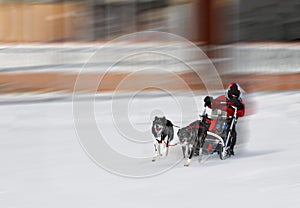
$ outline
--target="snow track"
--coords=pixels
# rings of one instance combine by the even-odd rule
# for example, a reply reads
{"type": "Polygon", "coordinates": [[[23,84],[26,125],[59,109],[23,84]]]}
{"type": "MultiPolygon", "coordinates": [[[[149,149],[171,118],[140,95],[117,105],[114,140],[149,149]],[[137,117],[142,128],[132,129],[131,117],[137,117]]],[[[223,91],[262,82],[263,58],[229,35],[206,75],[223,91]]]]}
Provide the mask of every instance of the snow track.
{"type": "MultiPolygon", "coordinates": [[[[27,208],[69,207],[76,208],[86,207],[90,208],[97,207],[147,208],[160,207],[184,208],[195,207],[217,207],[242,208],[264,207],[281,208],[288,205],[295,206],[300,203],[299,195],[300,191],[300,131],[299,106],[300,100],[299,91],[277,93],[260,93],[248,95],[256,101],[256,114],[239,119],[239,124],[244,133],[238,131],[239,147],[236,151],[236,156],[222,161],[217,156],[213,156],[200,164],[194,159],[188,168],[183,166],[183,161],[165,173],[156,176],[137,179],[122,177],[110,173],[96,165],[85,153],[80,144],[74,128],[71,97],[64,95],[50,95],[51,98],[60,97],[52,100],[28,98],[29,102],[21,102],[26,96],[19,100],[12,96],[1,97],[1,109],[0,165],[0,207],[7,208],[18,207],[27,208]]],[[[122,136],[116,131],[111,119],[110,109],[111,103],[110,94],[96,98],[95,109],[97,125],[105,124],[104,134],[106,139],[111,135],[109,143],[113,148],[125,154],[133,154],[139,157],[152,157],[153,147],[152,143],[130,145],[130,141],[121,141],[122,136]]],[[[151,115],[160,111],[152,111],[157,101],[164,106],[170,101],[168,97],[151,94],[151,99],[146,96],[139,96],[132,104],[136,111],[129,110],[131,121],[135,127],[151,140],[150,124],[151,115]]],[[[186,125],[197,118],[197,109],[191,110],[190,114],[180,117],[177,112],[181,110],[174,105],[170,105],[164,112],[175,124],[186,125]]],[[[155,168],[169,165],[181,158],[181,151],[179,146],[170,148],[170,158],[158,160],[154,163],[145,158],[146,166],[155,168]]],[[[188,97],[182,93],[177,95],[178,99],[188,100],[188,97]]],[[[127,96],[120,96],[113,102],[123,102],[127,96]]],[[[203,94],[196,98],[199,102],[199,110],[203,94]]],[[[82,102],[86,101],[83,95],[82,102]]],[[[119,121],[125,124],[126,120],[119,121]]]]}

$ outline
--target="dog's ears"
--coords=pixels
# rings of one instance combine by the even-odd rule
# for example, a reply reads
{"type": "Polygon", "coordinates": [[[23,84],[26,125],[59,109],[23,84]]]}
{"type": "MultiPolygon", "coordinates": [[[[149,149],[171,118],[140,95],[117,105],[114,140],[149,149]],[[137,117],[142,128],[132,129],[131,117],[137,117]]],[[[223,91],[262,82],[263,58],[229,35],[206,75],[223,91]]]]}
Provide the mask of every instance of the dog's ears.
{"type": "Polygon", "coordinates": [[[179,134],[181,129],[178,129],[177,136],[179,134]]]}
{"type": "Polygon", "coordinates": [[[163,119],[165,124],[167,124],[167,120],[165,116],[163,116],[163,118],[161,119],[163,119]]]}
{"type": "Polygon", "coordinates": [[[155,116],[154,120],[157,120],[158,118],[159,117],[155,116]]]}

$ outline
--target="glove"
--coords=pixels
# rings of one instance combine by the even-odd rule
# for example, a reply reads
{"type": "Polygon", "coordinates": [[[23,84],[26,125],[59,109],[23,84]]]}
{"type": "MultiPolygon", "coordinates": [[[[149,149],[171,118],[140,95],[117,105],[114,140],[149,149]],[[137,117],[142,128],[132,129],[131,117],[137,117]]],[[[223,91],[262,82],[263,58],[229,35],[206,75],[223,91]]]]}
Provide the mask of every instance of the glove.
{"type": "Polygon", "coordinates": [[[213,101],[213,97],[207,96],[204,98],[204,107],[209,106],[211,105],[213,101]]]}
{"type": "Polygon", "coordinates": [[[243,108],[242,107],[242,105],[240,101],[237,97],[234,97],[230,100],[234,105],[235,106],[239,109],[243,108]]]}

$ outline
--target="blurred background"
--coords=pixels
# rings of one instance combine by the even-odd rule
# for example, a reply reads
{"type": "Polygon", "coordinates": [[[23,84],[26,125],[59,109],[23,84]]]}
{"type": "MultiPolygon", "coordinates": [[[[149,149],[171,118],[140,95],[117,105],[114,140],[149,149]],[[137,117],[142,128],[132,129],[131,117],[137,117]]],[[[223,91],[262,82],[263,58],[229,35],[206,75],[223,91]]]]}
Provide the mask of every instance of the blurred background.
{"type": "MultiPolygon", "coordinates": [[[[300,0],[52,0],[0,0],[0,165],[0,207],[131,207],[192,207],[199,204],[213,208],[216,201],[216,187],[218,187],[218,200],[226,202],[223,207],[266,207],[281,208],[289,204],[299,204],[300,182],[300,144],[299,140],[300,110],[300,0]],[[185,126],[193,120],[198,119],[203,107],[203,100],[209,85],[211,95],[215,97],[232,81],[237,82],[248,93],[244,93],[247,115],[238,121],[238,143],[247,146],[247,151],[236,149],[236,157],[221,162],[218,157],[212,158],[202,165],[195,161],[189,171],[181,164],[170,171],[157,177],[134,181],[116,177],[100,168],[85,153],[81,145],[88,144],[99,158],[105,160],[100,167],[113,167],[119,170],[127,165],[122,159],[136,157],[148,160],[131,169],[131,162],[128,169],[142,173],[144,169],[155,170],[170,167],[169,160],[162,160],[154,166],[150,159],[153,153],[151,126],[154,115],[163,114],[178,126],[185,126]],[[107,153],[111,148],[127,157],[112,160],[107,153]],[[181,200],[178,187],[181,193],[188,193],[191,200],[181,200]],[[80,71],[80,84],[75,87],[80,92],[72,94],[80,71]],[[104,135],[104,139],[110,148],[103,144],[98,132],[104,135]],[[185,40],[190,41],[194,45],[187,45],[185,40]],[[113,66],[108,74],[105,70],[113,66]],[[166,32],[158,33],[146,31],[166,32]]],[[[180,145],[172,149],[169,156],[182,157],[180,145]]]]}
{"type": "Polygon", "coordinates": [[[291,41],[299,40],[299,12],[300,2],[296,0],[281,1],[277,0],[212,0],[0,0],[1,28],[0,38],[1,42],[61,42],[72,41],[81,42],[110,40],[125,34],[139,31],[150,30],[169,32],[182,36],[192,41],[205,43],[224,44],[241,41],[291,41]]]}
{"type": "MultiPolygon", "coordinates": [[[[89,56],[107,42],[126,34],[145,31],[158,31],[171,33],[181,36],[194,43],[210,58],[220,74],[224,85],[233,80],[239,82],[242,87],[248,91],[296,89],[300,87],[299,81],[300,63],[299,58],[300,50],[298,42],[300,38],[300,2],[296,0],[188,0],[0,0],[0,88],[1,92],[30,91],[38,92],[53,91],[72,91],[77,73],[87,61],[89,56]]],[[[116,84],[122,80],[127,73],[153,64],[156,60],[146,63],[142,66],[133,61],[129,62],[126,67],[120,67],[114,71],[116,76],[113,75],[105,79],[102,85],[107,90],[113,90],[116,84]],[[108,87],[105,81],[110,83],[108,87]]],[[[174,73],[178,73],[194,90],[203,89],[202,81],[189,70],[174,66],[174,73]]],[[[92,66],[87,66],[89,73],[103,73],[104,69],[100,64],[104,61],[99,57],[99,61],[92,66]]],[[[139,37],[126,45],[134,46],[157,39],[148,35],[145,39],[139,37]]],[[[127,46],[123,45],[106,52],[107,57],[117,52],[127,46]]],[[[200,61],[190,56],[190,62],[200,61]]],[[[178,50],[175,46],[169,50],[178,50]]],[[[130,86],[134,89],[141,86],[130,86]]],[[[154,82],[160,82],[156,77],[154,82]]],[[[170,78],[161,78],[161,82],[166,79],[170,78]]],[[[153,70],[154,74],[160,70],[153,70]]]]}

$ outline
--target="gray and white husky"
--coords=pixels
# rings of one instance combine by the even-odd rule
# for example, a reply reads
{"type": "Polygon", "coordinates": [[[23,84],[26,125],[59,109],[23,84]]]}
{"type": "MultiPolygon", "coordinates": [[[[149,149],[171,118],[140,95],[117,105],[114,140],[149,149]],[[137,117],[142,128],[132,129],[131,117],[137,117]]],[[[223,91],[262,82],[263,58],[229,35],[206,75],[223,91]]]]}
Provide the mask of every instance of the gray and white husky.
{"type": "Polygon", "coordinates": [[[166,156],[168,155],[169,147],[169,143],[173,140],[174,136],[174,131],[173,126],[174,126],[170,120],[166,119],[166,117],[159,117],[155,116],[152,126],[152,133],[154,137],[154,141],[155,155],[152,160],[153,161],[155,161],[157,157],[166,156]]]}
{"type": "MultiPolygon", "coordinates": [[[[185,166],[189,166],[191,159],[194,154],[195,151],[199,151],[200,150],[196,148],[200,146],[200,142],[204,143],[203,142],[205,141],[200,141],[201,134],[202,132],[203,126],[200,120],[198,120],[189,124],[189,125],[178,130],[177,135],[179,139],[179,141],[182,147],[183,155],[184,158],[187,158],[187,160],[185,164],[185,166]]],[[[202,153],[200,151],[199,153],[199,160],[200,162],[201,158],[202,153]]]]}

